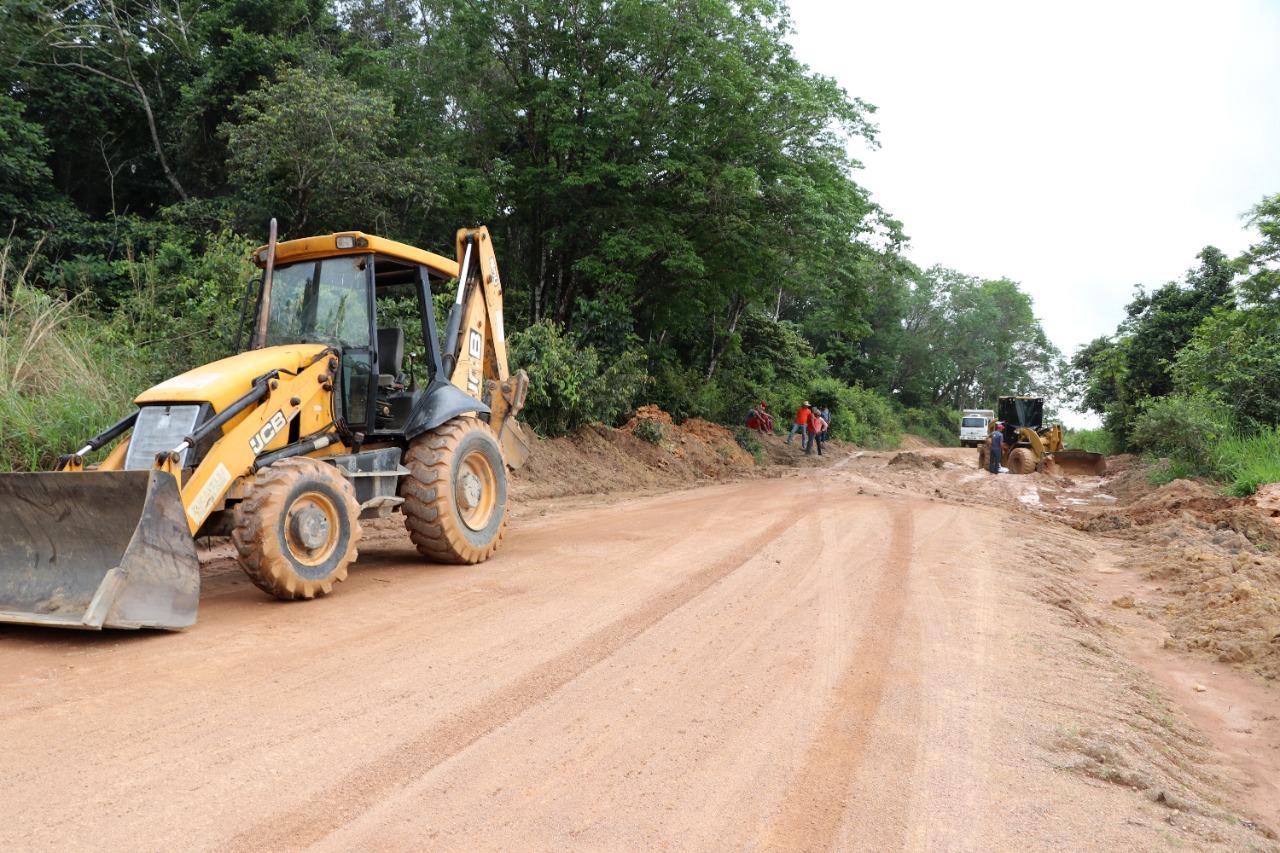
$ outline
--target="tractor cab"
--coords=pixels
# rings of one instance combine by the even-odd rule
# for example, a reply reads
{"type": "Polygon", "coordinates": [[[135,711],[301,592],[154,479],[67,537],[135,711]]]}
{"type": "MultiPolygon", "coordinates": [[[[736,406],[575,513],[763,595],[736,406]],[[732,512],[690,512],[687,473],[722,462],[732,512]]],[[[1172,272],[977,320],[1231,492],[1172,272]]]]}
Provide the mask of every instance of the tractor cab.
{"type": "MultiPolygon", "coordinates": [[[[250,349],[296,343],[323,343],[341,352],[336,401],[341,409],[334,414],[347,432],[370,441],[410,439],[441,404],[488,415],[488,407],[478,394],[467,395],[450,383],[445,366],[450,357],[442,346],[432,295],[460,275],[457,261],[380,237],[353,232],[277,243],[268,285],[259,292],[256,329],[250,349]]],[[[269,262],[266,246],[255,254],[255,262],[266,271],[269,262]]]]}
{"type": "Polygon", "coordinates": [[[1026,427],[1037,431],[1045,424],[1043,415],[1044,401],[1042,397],[1017,396],[1005,396],[998,399],[998,420],[1004,422],[1007,427],[1017,428],[1026,427]]]}

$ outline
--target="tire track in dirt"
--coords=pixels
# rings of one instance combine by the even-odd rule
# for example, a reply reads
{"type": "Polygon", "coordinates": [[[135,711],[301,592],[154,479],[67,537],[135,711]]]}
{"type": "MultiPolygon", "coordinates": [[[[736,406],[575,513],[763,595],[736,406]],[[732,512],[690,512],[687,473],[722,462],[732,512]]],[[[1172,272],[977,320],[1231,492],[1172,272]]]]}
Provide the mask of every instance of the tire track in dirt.
{"type": "Polygon", "coordinates": [[[345,776],[301,807],[272,816],[229,840],[224,849],[235,851],[298,849],[318,842],[334,830],[356,818],[394,790],[399,789],[547,699],[564,686],[609,657],[663,619],[750,561],[769,542],[781,536],[806,516],[804,507],[793,509],[716,562],[694,574],[625,617],[604,626],[569,649],[547,661],[485,700],[446,718],[442,724],[345,776]]]}
{"type": "MultiPolygon", "coordinates": [[[[880,579],[873,596],[869,620],[833,693],[833,705],[819,724],[804,761],[789,786],[779,811],[763,834],[763,850],[827,850],[833,848],[848,810],[851,784],[863,760],[868,741],[890,674],[890,659],[905,611],[914,537],[912,508],[899,504],[893,507],[891,540],[880,579]]],[[[896,838],[880,837],[874,847],[885,848],[900,846],[902,828],[882,828],[896,838]]],[[[909,775],[910,767],[903,767],[904,776],[909,775]]]]}

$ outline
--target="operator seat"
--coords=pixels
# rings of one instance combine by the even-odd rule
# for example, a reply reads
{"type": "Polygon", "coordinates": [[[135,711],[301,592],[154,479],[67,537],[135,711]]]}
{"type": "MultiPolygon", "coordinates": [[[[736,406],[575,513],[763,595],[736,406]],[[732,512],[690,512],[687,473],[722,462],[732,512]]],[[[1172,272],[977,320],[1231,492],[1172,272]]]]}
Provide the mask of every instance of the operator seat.
{"type": "Polygon", "coordinates": [[[404,348],[404,330],[397,327],[378,329],[377,334],[379,372],[378,380],[376,414],[376,426],[377,430],[396,431],[408,417],[415,394],[405,390],[405,379],[402,375],[404,348]]]}
{"type": "Polygon", "coordinates": [[[377,338],[379,369],[379,388],[382,389],[400,383],[403,363],[405,337],[403,329],[398,327],[377,329],[377,338]]]}

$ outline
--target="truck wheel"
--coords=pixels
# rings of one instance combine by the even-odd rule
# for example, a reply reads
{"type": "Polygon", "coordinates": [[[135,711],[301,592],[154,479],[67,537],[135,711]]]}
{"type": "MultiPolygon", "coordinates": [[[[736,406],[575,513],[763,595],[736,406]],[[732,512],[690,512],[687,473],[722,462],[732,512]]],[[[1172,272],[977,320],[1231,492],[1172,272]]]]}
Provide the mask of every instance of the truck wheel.
{"type": "Polygon", "coordinates": [[[346,579],[349,565],[357,558],[356,545],[360,537],[359,508],[351,483],[332,465],[313,459],[296,457],[281,461],[256,473],[245,498],[234,508],[232,537],[240,565],[256,586],[279,599],[309,599],[330,593],[335,583],[346,579]]]}
{"type": "Polygon", "coordinates": [[[1012,474],[1030,474],[1036,470],[1036,461],[1034,453],[1031,449],[1024,447],[1013,448],[1007,459],[1007,466],[1012,474]]]}
{"type": "Polygon", "coordinates": [[[506,468],[498,441],[486,423],[474,417],[459,417],[414,440],[405,456],[405,464],[411,473],[403,481],[401,492],[406,527],[414,544],[421,555],[435,562],[473,564],[486,560],[497,548],[505,530],[507,490],[506,468]]]}

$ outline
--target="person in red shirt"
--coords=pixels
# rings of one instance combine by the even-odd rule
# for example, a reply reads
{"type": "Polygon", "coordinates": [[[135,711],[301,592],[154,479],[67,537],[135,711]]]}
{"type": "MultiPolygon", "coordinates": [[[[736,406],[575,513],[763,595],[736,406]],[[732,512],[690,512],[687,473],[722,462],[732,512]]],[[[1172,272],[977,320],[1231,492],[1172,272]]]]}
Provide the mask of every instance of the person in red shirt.
{"type": "Polygon", "coordinates": [[[761,401],[758,406],[753,408],[748,414],[746,425],[749,429],[753,429],[765,434],[772,433],[773,427],[772,417],[767,410],[767,402],[761,401]]]}
{"type": "Polygon", "coordinates": [[[800,433],[802,438],[802,446],[807,450],[808,444],[808,425],[812,415],[811,407],[809,402],[805,401],[801,407],[797,410],[792,427],[785,441],[787,445],[791,445],[791,439],[796,433],[800,433]]]}
{"type": "Polygon", "coordinates": [[[818,456],[821,456],[824,439],[824,434],[828,424],[819,410],[815,409],[811,413],[808,428],[808,442],[805,449],[806,454],[810,454],[816,445],[818,456]]]}

